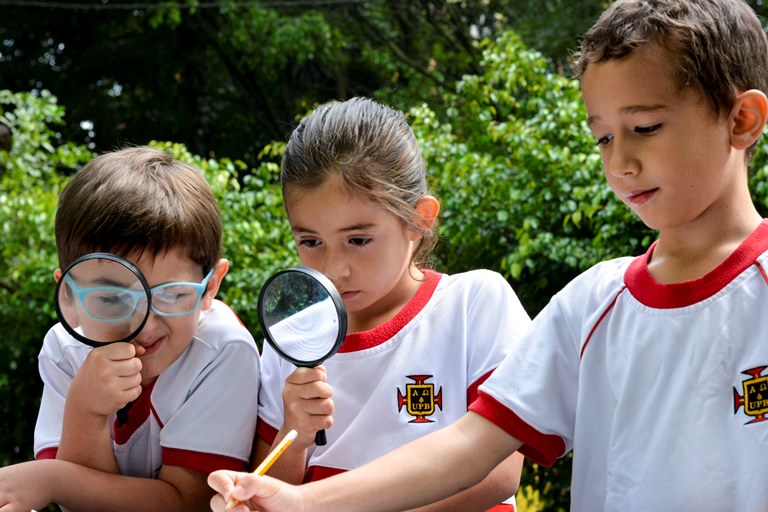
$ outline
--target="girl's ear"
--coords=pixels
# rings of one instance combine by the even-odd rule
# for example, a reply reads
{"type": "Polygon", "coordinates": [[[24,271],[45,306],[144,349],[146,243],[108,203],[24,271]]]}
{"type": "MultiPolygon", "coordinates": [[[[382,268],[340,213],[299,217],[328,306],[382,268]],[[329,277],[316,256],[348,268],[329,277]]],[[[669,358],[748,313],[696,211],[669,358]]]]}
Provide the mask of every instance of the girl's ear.
{"type": "MultiPolygon", "coordinates": [[[[439,202],[434,196],[428,195],[423,195],[417,202],[415,210],[415,224],[424,231],[428,230],[433,226],[440,211],[440,206],[439,202]]],[[[421,234],[417,233],[414,233],[414,240],[421,238],[421,234]]]]}
{"type": "Polygon", "coordinates": [[[201,310],[207,310],[211,305],[213,300],[218,292],[219,288],[224,277],[227,273],[229,268],[229,262],[225,259],[221,259],[215,264],[213,273],[208,283],[207,289],[202,298],[201,305],[201,310]]]}
{"type": "Polygon", "coordinates": [[[62,276],[62,272],[60,268],[56,268],[54,271],[54,278],[56,283],[58,283],[60,280],[62,276]]]}
{"type": "Polygon", "coordinates": [[[746,149],[753,145],[760,137],[766,124],[768,116],[768,100],[763,92],[758,90],[753,89],[744,92],[737,97],[734,103],[731,115],[733,120],[731,128],[731,145],[737,149],[746,149]]]}

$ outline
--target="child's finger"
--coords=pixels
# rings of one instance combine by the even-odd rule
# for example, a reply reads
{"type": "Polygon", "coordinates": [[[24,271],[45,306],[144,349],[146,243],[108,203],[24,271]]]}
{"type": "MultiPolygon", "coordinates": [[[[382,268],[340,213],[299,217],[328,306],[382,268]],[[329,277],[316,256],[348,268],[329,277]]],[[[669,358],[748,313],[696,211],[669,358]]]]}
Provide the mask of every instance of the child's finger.
{"type": "Polygon", "coordinates": [[[235,472],[224,470],[218,470],[209,474],[207,481],[208,485],[220,495],[228,495],[234,487],[235,478],[234,480],[235,472]]]}
{"type": "Polygon", "coordinates": [[[323,367],[316,367],[314,368],[298,368],[289,375],[286,379],[286,383],[298,385],[319,381],[323,382],[327,382],[327,375],[323,367]]]}

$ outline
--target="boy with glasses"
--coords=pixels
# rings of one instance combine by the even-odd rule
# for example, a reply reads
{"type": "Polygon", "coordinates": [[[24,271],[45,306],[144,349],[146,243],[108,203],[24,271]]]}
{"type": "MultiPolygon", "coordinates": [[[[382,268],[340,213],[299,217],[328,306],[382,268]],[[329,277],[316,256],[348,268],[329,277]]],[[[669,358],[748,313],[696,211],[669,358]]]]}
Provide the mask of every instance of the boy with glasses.
{"type": "Polygon", "coordinates": [[[259,379],[259,355],[253,338],[228,307],[214,298],[228,269],[228,261],[221,258],[222,229],[218,205],[201,173],[160,151],[137,146],[98,156],[76,173],[60,195],[55,228],[59,267],[53,275],[66,290],[67,306],[78,313],[76,326],[57,324],[47,334],[38,360],[44,388],[35,434],[35,460],[0,469],[0,506],[11,504],[18,510],[40,509],[54,502],[68,510],[207,510],[212,493],[206,484],[206,475],[214,469],[245,469],[255,433],[259,379]],[[68,268],[77,259],[96,252],[123,257],[139,270],[150,293],[126,285],[115,275],[89,279],[86,272],[70,272],[68,268]],[[69,332],[73,326],[84,334],[138,317],[137,309],[146,313],[146,322],[132,341],[87,346],[69,332]],[[243,399],[233,394],[233,382],[249,392],[243,399]],[[118,420],[117,411],[127,411],[127,416],[118,420]]]}

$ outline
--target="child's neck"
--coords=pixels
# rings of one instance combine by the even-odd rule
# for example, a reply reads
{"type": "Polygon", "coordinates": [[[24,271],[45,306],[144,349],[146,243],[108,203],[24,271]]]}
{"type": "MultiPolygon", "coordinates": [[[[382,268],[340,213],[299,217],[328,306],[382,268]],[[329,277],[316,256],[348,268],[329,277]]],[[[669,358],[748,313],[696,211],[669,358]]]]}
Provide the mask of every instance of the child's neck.
{"type": "Polygon", "coordinates": [[[740,217],[734,216],[728,224],[717,221],[710,221],[708,225],[699,226],[695,229],[689,226],[675,230],[660,232],[659,239],[648,265],[649,272],[659,282],[665,284],[678,283],[701,278],[716,268],[737,249],[744,240],[755,230],[762,220],[757,211],[753,209],[740,217]]]}
{"type": "Polygon", "coordinates": [[[400,281],[386,297],[362,311],[348,312],[348,333],[353,333],[371,330],[383,324],[393,318],[411,299],[421,285],[424,278],[423,274],[416,266],[411,266],[401,277],[400,281]]]}

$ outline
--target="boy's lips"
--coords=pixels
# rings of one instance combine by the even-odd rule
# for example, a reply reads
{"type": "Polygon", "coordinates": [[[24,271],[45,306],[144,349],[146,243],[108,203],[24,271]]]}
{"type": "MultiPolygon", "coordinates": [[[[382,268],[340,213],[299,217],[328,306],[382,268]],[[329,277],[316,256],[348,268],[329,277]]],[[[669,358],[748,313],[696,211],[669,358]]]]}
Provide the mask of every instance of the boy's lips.
{"type": "Polygon", "coordinates": [[[161,337],[154,338],[149,340],[135,341],[136,344],[141,346],[144,350],[144,354],[138,357],[147,356],[156,351],[160,344],[160,343],[164,337],[160,336],[161,337]]]}
{"type": "Polygon", "coordinates": [[[627,201],[631,205],[640,205],[650,200],[653,196],[658,190],[658,188],[653,189],[633,191],[629,193],[625,196],[627,201]]]}

